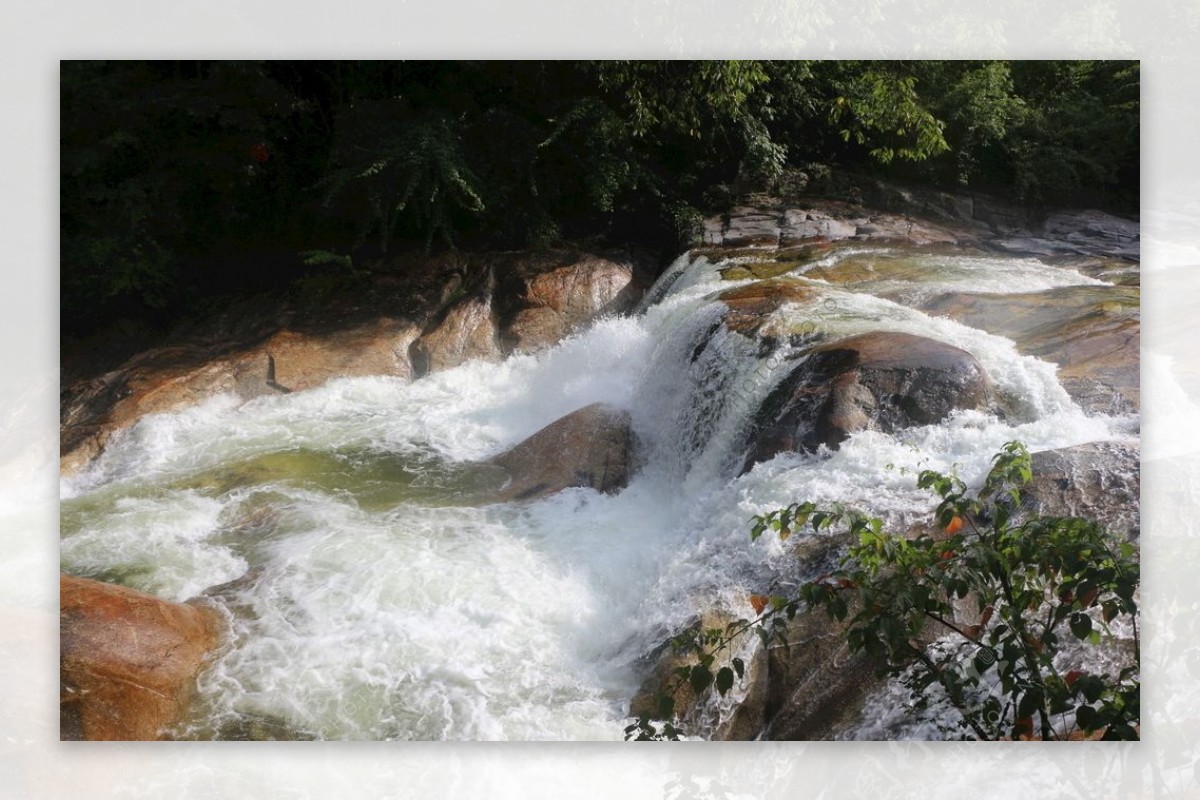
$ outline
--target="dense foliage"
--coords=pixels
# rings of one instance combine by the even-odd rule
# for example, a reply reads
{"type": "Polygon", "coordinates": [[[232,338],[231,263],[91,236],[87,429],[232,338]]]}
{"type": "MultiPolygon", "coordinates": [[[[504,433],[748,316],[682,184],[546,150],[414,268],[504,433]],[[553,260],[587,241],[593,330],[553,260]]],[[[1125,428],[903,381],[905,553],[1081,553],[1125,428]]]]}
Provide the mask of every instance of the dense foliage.
{"type": "MultiPolygon", "coordinates": [[[[842,526],[852,539],[838,569],[801,584],[793,594],[750,598],[759,617],[683,638],[674,645],[695,653],[695,660],[677,670],[676,680],[699,692],[712,687],[724,695],[747,670],[737,657],[722,666],[717,661],[742,635],[755,631],[766,645],[787,639],[788,622],[805,610],[825,609],[831,619],[842,622],[850,651],[866,655],[883,672],[895,674],[912,690],[914,712],[943,702],[955,711],[960,724],[949,723],[944,734],[984,740],[1030,738],[1067,739],[1077,732],[1107,740],[1138,740],[1140,720],[1140,654],[1137,595],[1141,576],[1133,545],[1115,540],[1094,522],[1079,518],[1043,517],[1022,512],[1022,490],[1032,477],[1031,456],[1020,442],[1005,445],[979,491],[972,494],[958,477],[924,469],[916,483],[940,498],[934,514],[938,534],[910,538],[885,531],[881,520],[837,506],[825,511],[803,501],[753,519],[751,538],[773,531],[784,540],[810,524],[814,533],[842,526]],[[1124,666],[1112,676],[1088,670],[1069,641],[1129,649],[1124,666]]],[[[660,722],[643,717],[626,728],[627,739],[678,739],[682,731],[674,719],[670,692],[660,699],[660,722]]]]}
{"type": "Polygon", "coordinates": [[[64,332],[80,334],[121,316],[169,318],[212,296],[280,287],[319,268],[296,255],[317,250],[368,261],[401,247],[520,247],[589,240],[639,244],[665,255],[691,236],[699,219],[749,189],[794,187],[838,169],[869,170],[942,185],[979,187],[1032,203],[1137,208],[1139,66],[1132,62],[659,61],[655,62],[67,62],[61,66],[61,287],[64,332]]]}

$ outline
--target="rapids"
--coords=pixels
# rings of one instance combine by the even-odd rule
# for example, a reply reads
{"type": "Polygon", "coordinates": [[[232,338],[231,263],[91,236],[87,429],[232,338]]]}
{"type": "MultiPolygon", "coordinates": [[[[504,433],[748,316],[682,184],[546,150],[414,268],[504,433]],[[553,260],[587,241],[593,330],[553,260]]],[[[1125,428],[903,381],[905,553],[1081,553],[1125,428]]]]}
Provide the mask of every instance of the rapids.
{"type": "Polygon", "coordinates": [[[800,500],[851,502],[900,526],[931,509],[930,494],[914,489],[916,469],[957,470],[969,483],[980,480],[998,447],[1017,438],[1036,451],[1093,441],[1137,439],[1138,417],[1086,415],[1058,383],[1054,365],[1019,353],[1010,340],[915,310],[920,301],[944,291],[1026,292],[1103,282],[1031,258],[969,256],[875,247],[844,248],[794,271],[819,290],[815,302],[786,306],[777,313],[787,331],[834,338],[872,330],[902,331],[938,339],[971,352],[989,373],[1012,411],[1005,420],[973,411],[897,436],[860,432],[831,454],[780,456],[737,477],[751,414],[790,367],[788,337],[769,353],[719,326],[715,292],[750,280],[724,281],[719,272],[731,264],[685,255],[666,271],[635,315],[604,319],[547,350],[492,363],[475,361],[410,382],[390,377],[339,379],[313,390],[240,402],[224,396],[178,413],[148,416],[115,438],[92,465],[62,481],[61,560],[65,572],[114,581],[178,601],[207,592],[231,622],[232,639],[201,680],[201,701],[179,738],[239,738],[267,729],[277,737],[331,739],[508,740],[621,739],[629,700],[645,676],[648,654],[700,612],[720,605],[747,615],[747,595],[788,571],[789,555],[773,538],[748,539],[749,517],[800,500]],[[495,476],[475,466],[571,411],[598,401],[629,409],[646,461],[627,489],[611,496],[576,488],[525,505],[488,503],[495,476]]]}

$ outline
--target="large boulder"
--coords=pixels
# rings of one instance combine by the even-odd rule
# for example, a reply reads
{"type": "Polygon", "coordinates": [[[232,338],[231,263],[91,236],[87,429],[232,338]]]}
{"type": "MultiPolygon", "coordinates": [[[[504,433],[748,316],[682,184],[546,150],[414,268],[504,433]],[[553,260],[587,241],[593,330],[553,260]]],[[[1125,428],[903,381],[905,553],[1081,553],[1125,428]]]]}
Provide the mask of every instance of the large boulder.
{"type": "Polygon", "coordinates": [[[910,427],[938,423],[957,409],[987,409],[994,399],[991,381],[971,354],[945,343],[905,333],[873,332],[815,346],[798,366],[768,396],[758,414],[743,471],[784,451],[814,452],[822,445],[834,450],[852,433],[869,428],[890,433],[910,427]]]}
{"type": "Polygon", "coordinates": [[[634,469],[633,440],[629,412],[598,402],[577,410],[553,422],[507,451],[491,459],[486,463],[505,469],[510,479],[498,494],[503,501],[527,500],[546,496],[570,487],[585,487],[608,493],[625,487],[634,469]]]}
{"type": "Polygon", "coordinates": [[[64,575],[60,580],[60,737],[64,740],[154,740],[166,738],[169,728],[182,720],[192,700],[197,676],[218,642],[222,621],[217,611],[197,604],[168,602],[128,588],[64,575]]]}
{"type": "Polygon", "coordinates": [[[498,361],[501,357],[490,293],[463,298],[451,305],[410,347],[410,356],[414,377],[420,377],[430,373],[452,368],[472,359],[498,361]]]}
{"type": "Polygon", "coordinates": [[[534,351],[551,346],[603,315],[621,313],[632,309],[648,285],[648,277],[632,257],[617,254],[607,257],[570,251],[554,251],[542,254],[525,254],[497,267],[500,280],[497,303],[501,318],[499,336],[504,353],[534,351]]]}

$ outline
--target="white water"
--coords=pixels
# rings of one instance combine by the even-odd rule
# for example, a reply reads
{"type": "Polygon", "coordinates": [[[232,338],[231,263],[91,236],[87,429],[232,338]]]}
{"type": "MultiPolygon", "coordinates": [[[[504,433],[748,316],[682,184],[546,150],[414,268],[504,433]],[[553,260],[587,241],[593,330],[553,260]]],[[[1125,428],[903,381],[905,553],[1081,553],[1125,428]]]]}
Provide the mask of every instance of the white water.
{"type": "MultiPolygon", "coordinates": [[[[775,540],[748,541],[748,518],[798,500],[845,501],[900,523],[931,508],[930,495],[914,488],[915,469],[956,469],[969,482],[981,478],[999,445],[1018,438],[1037,450],[1136,435],[1136,418],[1086,417],[1059,386],[1053,366],[1018,354],[1009,341],[869,295],[822,285],[817,301],[780,312],[780,328],[835,337],[871,330],[906,331],[943,340],[974,353],[1016,411],[1007,421],[973,412],[895,437],[865,431],[831,454],[780,456],[737,478],[749,416],[791,366],[784,352],[759,356],[751,343],[722,329],[711,332],[721,308],[710,296],[739,282],[721,282],[716,265],[684,258],[668,272],[639,316],[606,319],[548,351],[492,364],[475,362],[410,383],[383,377],[338,380],[316,390],[239,402],[225,396],[178,414],[149,416],[115,440],[89,470],[63,482],[62,567],[182,600],[255,569],[254,580],[215,596],[228,612],[235,637],[201,684],[206,707],[184,735],[212,738],[238,719],[265,719],[298,734],[327,739],[621,739],[626,708],[646,669],[643,657],[702,610],[721,605],[748,615],[747,597],[788,567],[788,555],[775,540]],[[467,463],[494,455],[568,412],[599,400],[629,409],[648,461],[627,489],[612,497],[577,488],[525,505],[485,504],[486,482],[467,463]]],[[[1028,259],[955,261],[938,256],[928,283],[956,287],[972,269],[984,282],[1002,260],[1005,291],[1093,281],[1028,259]]]]}

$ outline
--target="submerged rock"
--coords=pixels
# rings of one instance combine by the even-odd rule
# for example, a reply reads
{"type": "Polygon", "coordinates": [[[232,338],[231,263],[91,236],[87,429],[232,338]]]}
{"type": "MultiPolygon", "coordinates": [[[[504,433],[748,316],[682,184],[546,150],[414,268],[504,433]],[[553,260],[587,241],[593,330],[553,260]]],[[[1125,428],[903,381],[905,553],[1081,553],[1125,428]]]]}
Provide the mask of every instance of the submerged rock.
{"type": "Polygon", "coordinates": [[[875,332],[819,345],[769,394],[758,414],[743,471],[784,451],[814,452],[822,445],[834,450],[851,434],[867,428],[892,433],[905,428],[939,422],[958,409],[986,409],[993,401],[992,383],[978,362],[968,352],[938,341],[903,333],[875,332]]]}
{"type": "Polygon", "coordinates": [[[819,291],[795,279],[783,278],[771,278],[720,292],[717,297],[728,309],[721,319],[727,329],[748,336],[770,335],[777,332],[770,330],[771,316],[785,305],[808,303],[819,297],[819,291]]]}
{"type": "Polygon", "coordinates": [[[215,610],[197,604],[169,602],[128,588],[64,575],[60,580],[60,737],[64,740],[155,740],[165,738],[168,729],[182,720],[193,698],[195,680],[209,654],[217,645],[222,620],[215,610]]]}
{"type": "Polygon", "coordinates": [[[629,413],[606,404],[596,403],[577,410],[553,422],[507,451],[491,459],[487,463],[504,469],[511,479],[498,493],[502,501],[520,501],[543,497],[570,487],[584,487],[607,493],[625,488],[634,469],[633,442],[629,413]]]}

